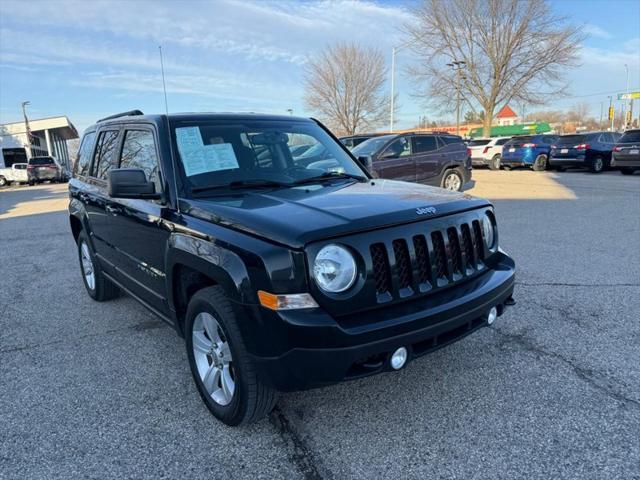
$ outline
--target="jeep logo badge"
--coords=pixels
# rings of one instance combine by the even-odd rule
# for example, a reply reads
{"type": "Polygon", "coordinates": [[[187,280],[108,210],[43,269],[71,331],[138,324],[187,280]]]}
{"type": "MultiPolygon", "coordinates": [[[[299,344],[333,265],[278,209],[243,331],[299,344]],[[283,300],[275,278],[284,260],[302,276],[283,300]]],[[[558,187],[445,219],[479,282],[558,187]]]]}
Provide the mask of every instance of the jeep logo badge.
{"type": "Polygon", "coordinates": [[[416,214],[419,215],[435,215],[437,211],[435,207],[420,207],[416,209],[416,214]]]}

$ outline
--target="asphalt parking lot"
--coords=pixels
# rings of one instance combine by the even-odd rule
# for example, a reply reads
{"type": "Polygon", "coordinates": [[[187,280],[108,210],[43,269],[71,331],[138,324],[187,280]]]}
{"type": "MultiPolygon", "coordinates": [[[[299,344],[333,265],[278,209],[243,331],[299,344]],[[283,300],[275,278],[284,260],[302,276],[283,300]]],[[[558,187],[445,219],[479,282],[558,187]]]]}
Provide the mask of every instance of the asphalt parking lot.
{"type": "Polygon", "coordinates": [[[283,395],[271,417],[253,426],[233,429],[216,422],[200,400],[190,376],[183,342],[169,327],[127,296],[104,304],[94,303],[84,291],[66,212],[66,185],[19,187],[0,190],[0,478],[406,478],[599,478],[640,479],[640,174],[628,177],[616,172],[595,175],[579,172],[473,171],[477,186],[468,193],[495,200],[502,247],[515,258],[518,268],[516,304],[490,328],[486,328],[449,347],[408,365],[405,370],[317,390],[283,395]]]}

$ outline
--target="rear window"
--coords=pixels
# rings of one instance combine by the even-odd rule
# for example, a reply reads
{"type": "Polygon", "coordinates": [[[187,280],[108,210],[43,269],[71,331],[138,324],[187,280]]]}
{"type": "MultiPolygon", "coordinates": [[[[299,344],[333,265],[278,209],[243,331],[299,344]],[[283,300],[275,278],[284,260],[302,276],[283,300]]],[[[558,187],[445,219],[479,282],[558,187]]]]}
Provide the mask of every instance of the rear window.
{"type": "Polygon", "coordinates": [[[586,137],[585,135],[566,135],[559,137],[556,143],[559,145],[575,145],[585,143],[586,137]]]}
{"type": "Polygon", "coordinates": [[[415,153],[422,153],[437,150],[438,146],[437,147],[436,137],[432,136],[415,136],[414,139],[415,153]]]}
{"type": "Polygon", "coordinates": [[[629,131],[623,134],[621,138],[617,141],[620,143],[633,143],[640,142],[640,130],[636,130],[634,131],[629,131]]]}
{"type": "Polygon", "coordinates": [[[518,145],[526,143],[533,143],[534,136],[519,136],[519,137],[515,137],[510,140],[505,144],[508,145],[518,145]]]}
{"type": "Polygon", "coordinates": [[[462,138],[458,136],[441,136],[439,137],[443,142],[444,144],[449,145],[447,144],[458,143],[462,143],[462,138]]]}
{"type": "Polygon", "coordinates": [[[472,140],[468,142],[468,146],[472,147],[473,146],[482,146],[486,145],[491,141],[488,139],[484,139],[480,140],[472,140]]]}
{"type": "Polygon", "coordinates": [[[46,165],[53,164],[55,163],[52,157],[34,157],[29,160],[29,164],[32,165],[46,165]]]}
{"type": "Polygon", "coordinates": [[[506,144],[506,143],[511,140],[508,138],[504,138],[496,141],[495,145],[499,146],[502,145],[506,144]]]}

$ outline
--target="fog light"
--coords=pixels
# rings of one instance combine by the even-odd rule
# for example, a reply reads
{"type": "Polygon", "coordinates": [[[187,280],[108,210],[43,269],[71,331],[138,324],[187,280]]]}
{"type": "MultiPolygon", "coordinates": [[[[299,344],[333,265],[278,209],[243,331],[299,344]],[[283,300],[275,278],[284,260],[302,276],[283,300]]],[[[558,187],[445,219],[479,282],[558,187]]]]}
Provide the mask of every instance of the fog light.
{"type": "Polygon", "coordinates": [[[496,307],[492,307],[487,315],[487,324],[490,325],[494,323],[494,322],[497,318],[498,314],[497,308],[496,307]]]}
{"type": "Polygon", "coordinates": [[[392,368],[395,370],[401,369],[405,364],[407,360],[408,356],[408,350],[404,347],[400,347],[392,354],[390,363],[392,368]]]}

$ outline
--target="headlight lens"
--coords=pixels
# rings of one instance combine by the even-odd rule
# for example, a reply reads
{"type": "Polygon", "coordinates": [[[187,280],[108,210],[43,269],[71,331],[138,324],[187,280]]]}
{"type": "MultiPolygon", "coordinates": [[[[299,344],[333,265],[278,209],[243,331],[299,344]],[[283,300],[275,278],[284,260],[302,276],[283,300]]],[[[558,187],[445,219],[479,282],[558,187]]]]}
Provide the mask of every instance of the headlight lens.
{"type": "Polygon", "coordinates": [[[487,248],[492,249],[495,245],[495,235],[494,226],[489,214],[485,214],[482,221],[483,234],[487,248]]]}
{"type": "Polygon", "coordinates": [[[334,244],[330,244],[321,249],[314,260],[313,269],[314,278],[319,287],[323,290],[330,293],[338,293],[346,290],[354,284],[357,272],[355,260],[352,254],[344,247],[334,244]]]}

